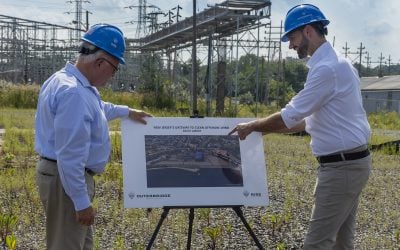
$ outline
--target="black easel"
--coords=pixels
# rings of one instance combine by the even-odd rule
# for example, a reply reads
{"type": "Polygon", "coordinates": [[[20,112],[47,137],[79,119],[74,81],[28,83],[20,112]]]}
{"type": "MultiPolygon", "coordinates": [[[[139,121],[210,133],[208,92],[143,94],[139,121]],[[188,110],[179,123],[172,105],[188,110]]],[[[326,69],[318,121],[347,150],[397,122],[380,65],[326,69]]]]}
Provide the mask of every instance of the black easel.
{"type": "MultiPolygon", "coordinates": [[[[190,250],[191,244],[192,231],[194,216],[194,208],[225,208],[230,207],[234,210],[237,215],[241,220],[258,248],[264,250],[263,246],[261,244],[245,218],[241,209],[242,205],[232,205],[230,206],[198,206],[194,207],[190,206],[186,207],[174,206],[169,206],[163,207],[163,211],[161,215],[158,223],[146,248],[148,250],[150,250],[162,225],[163,222],[169,213],[170,209],[189,209],[189,223],[187,239],[187,250],[190,250]]],[[[199,110],[193,110],[193,115],[189,118],[204,118],[204,116],[199,115],[199,110]]]]}
{"type": "Polygon", "coordinates": [[[193,207],[189,206],[187,207],[179,207],[169,206],[163,207],[163,211],[161,215],[158,223],[146,248],[148,250],[150,250],[154,242],[163,222],[169,213],[170,209],[189,209],[189,225],[187,239],[187,250],[190,250],[191,246],[191,240],[193,223],[194,215],[194,208],[222,208],[231,207],[235,211],[237,215],[241,220],[258,248],[264,250],[263,246],[262,246],[257,237],[246,220],[241,209],[242,206],[236,205],[232,206],[203,206],[193,207]]]}

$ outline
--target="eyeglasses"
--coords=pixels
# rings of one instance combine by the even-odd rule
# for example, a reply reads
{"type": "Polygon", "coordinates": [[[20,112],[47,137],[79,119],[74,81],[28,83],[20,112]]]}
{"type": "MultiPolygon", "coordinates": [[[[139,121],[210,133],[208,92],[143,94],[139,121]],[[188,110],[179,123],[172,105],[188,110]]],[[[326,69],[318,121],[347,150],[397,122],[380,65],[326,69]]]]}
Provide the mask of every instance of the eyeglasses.
{"type": "Polygon", "coordinates": [[[105,61],[110,65],[113,67],[113,76],[117,71],[118,73],[119,68],[112,63],[107,59],[103,57],[99,58],[105,61]]]}

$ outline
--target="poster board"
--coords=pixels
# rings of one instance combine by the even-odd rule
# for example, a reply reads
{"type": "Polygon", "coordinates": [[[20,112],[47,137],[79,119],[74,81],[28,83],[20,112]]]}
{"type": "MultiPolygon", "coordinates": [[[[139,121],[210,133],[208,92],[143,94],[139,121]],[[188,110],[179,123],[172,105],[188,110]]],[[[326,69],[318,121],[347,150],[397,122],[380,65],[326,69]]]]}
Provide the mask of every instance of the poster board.
{"type": "Polygon", "coordinates": [[[181,118],[169,117],[167,118],[147,118],[148,125],[139,124],[128,119],[124,119],[121,126],[122,134],[122,147],[124,206],[128,208],[145,208],[171,206],[230,206],[234,205],[257,206],[265,206],[269,203],[262,135],[258,132],[252,133],[244,140],[240,141],[237,135],[227,135],[238,123],[252,120],[245,118],[181,118]]]}

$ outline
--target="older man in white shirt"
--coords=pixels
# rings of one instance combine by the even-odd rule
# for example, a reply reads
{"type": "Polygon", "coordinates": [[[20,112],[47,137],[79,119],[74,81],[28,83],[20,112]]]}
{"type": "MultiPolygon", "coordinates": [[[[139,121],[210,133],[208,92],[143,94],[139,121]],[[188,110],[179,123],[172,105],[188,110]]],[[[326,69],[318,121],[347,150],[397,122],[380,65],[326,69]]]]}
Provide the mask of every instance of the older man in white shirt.
{"type": "Polygon", "coordinates": [[[111,147],[109,134],[108,121],[118,118],[127,117],[137,122],[146,124],[145,118],[151,115],[143,111],[129,108],[123,105],[116,105],[102,101],[97,88],[104,87],[117,71],[120,63],[124,64],[125,41],[122,31],[115,26],[106,24],[95,24],[83,35],[78,57],[75,63],[67,63],[65,67],[52,75],[41,87],[35,120],[35,149],[40,156],[37,168],[37,183],[41,200],[43,204],[46,216],[46,245],[49,250],[93,249],[92,226],[94,222],[96,213],[92,205],[95,185],[93,175],[102,173],[109,159],[111,147]]]}

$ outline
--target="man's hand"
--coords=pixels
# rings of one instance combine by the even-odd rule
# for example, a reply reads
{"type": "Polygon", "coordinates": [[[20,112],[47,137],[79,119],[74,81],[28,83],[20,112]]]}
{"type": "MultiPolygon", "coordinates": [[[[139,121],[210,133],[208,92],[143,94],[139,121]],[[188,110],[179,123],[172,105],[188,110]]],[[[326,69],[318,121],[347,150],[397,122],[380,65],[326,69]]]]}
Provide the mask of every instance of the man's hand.
{"type": "Polygon", "coordinates": [[[131,109],[129,109],[129,118],[135,121],[139,122],[143,124],[147,124],[146,120],[143,118],[148,117],[152,117],[152,115],[148,113],[141,110],[131,109]]]}
{"type": "Polygon", "coordinates": [[[230,135],[236,132],[237,132],[238,136],[239,136],[240,140],[244,140],[248,135],[254,131],[252,124],[254,122],[249,122],[247,123],[241,123],[236,126],[228,135],[230,135]]]}
{"type": "Polygon", "coordinates": [[[305,130],[305,120],[301,121],[298,125],[291,129],[287,128],[283,120],[280,112],[277,112],[264,118],[255,120],[245,123],[241,123],[236,126],[228,135],[230,135],[237,132],[240,139],[243,140],[252,132],[260,132],[264,135],[270,133],[280,133],[297,132],[305,130]]]}
{"type": "Polygon", "coordinates": [[[87,208],[79,211],[76,211],[76,219],[81,225],[88,226],[94,224],[94,220],[96,213],[95,209],[93,209],[91,205],[87,208]]]}

